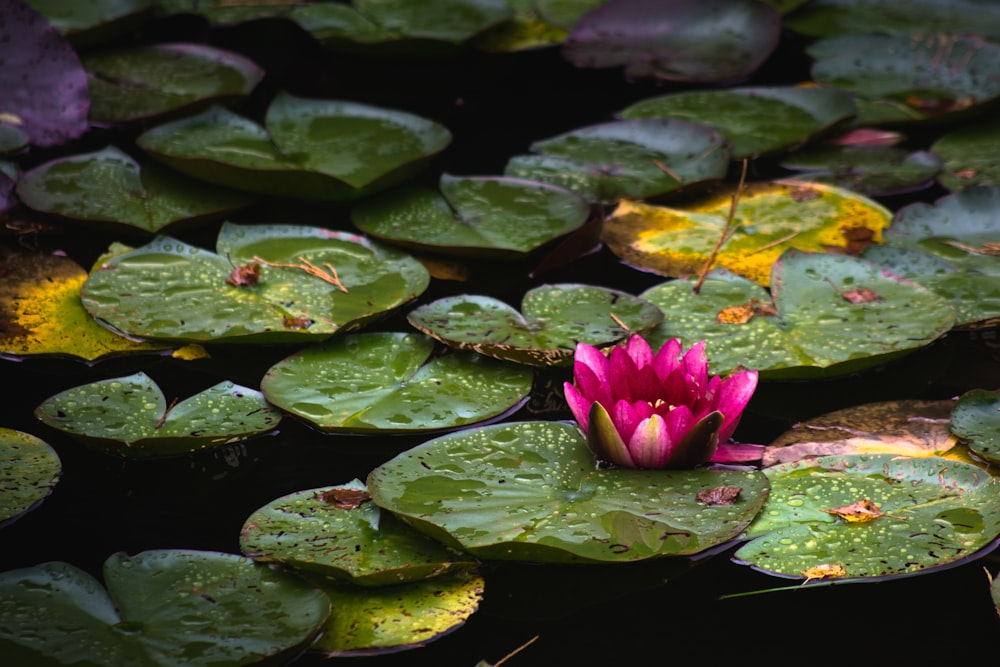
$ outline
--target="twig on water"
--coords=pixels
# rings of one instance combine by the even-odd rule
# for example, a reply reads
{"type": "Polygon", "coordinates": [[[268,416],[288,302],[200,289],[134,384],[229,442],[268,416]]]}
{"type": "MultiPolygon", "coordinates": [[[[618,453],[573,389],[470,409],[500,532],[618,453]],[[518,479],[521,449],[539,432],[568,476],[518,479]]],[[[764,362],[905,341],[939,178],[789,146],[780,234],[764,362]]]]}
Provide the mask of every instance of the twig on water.
{"type": "Polygon", "coordinates": [[[692,290],[693,294],[699,294],[701,287],[721,248],[732,236],[736,232],[733,223],[739,199],[744,188],[748,165],[748,159],[743,159],[741,175],[736,189],[731,199],[731,203],[726,222],[721,234],[704,265],[692,290]]]}

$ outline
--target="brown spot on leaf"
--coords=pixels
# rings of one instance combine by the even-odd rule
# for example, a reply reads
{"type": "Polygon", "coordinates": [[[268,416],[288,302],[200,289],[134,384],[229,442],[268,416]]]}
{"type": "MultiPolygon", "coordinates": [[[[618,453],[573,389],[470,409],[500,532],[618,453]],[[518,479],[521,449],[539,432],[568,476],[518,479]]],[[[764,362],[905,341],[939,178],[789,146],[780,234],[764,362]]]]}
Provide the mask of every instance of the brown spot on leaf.
{"type": "Polygon", "coordinates": [[[312,319],[304,317],[283,317],[283,326],[288,329],[299,330],[308,329],[315,322],[312,319]]]}
{"type": "Polygon", "coordinates": [[[842,298],[850,303],[854,304],[875,302],[885,300],[878,293],[868,288],[857,288],[841,293],[842,298]]]}
{"type": "Polygon", "coordinates": [[[717,313],[716,318],[717,322],[721,324],[744,324],[751,320],[754,316],[773,316],[777,315],[777,311],[773,304],[755,299],[751,299],[749,303],[728,307],[723,309],[717,313]]]}
{"type": "Polygon", "coordinates": [[[708,505],[731,505],[742,491],[742,487],[722,486],[697,492],[697,500],[702,503],[708,505]]]}
{"type": "Polygon", "coordinates": [[[365,489],[347,488],[334,488],[313,494],[315,498],[324,502],[331,503],[339,509],[356,509],[366,502],[371,500],[371,496],[365,489]]]}
{"type": "Polygon", "coordinates": [[[869,522],[874,520],[879,517],[884,515],[880,508],[870,499],[865,498],[852,504],[831,509],[820,510],[826,513],[835,515],[847,522],[869,522]]]}
{"type": "Polygon", "coordinates": [[[846,241],[845,250],[846,254],[858,256],[864,248],[875,243],[875,232],[867,227],[861,226],[855,226],[853,227],[844,227],[840,230],[846,241]]]}
{"type": "Polygon", "coordinates": [[[802,574],[807,578],[806,581],[821,579],[828,579],[844,577],[847,573],[844,567],[838,564],[828,563],[824,563],[803,570],[802,574]]]}
{"type": "Polygon", "coordinates": [[[241,266],[235,266],[227,277],[226,282],[234,286],[241,287],[254,287],[259,281],[261,265],[257,262],[253,261],[241,266]]]}
{"type": "Polygon", "coordinates": [[[790,185],[789,188],[789,194],[792,199],[797,202],[807,201],[821,197],[822,193],[817,189],[806,186],[790,185]]]}

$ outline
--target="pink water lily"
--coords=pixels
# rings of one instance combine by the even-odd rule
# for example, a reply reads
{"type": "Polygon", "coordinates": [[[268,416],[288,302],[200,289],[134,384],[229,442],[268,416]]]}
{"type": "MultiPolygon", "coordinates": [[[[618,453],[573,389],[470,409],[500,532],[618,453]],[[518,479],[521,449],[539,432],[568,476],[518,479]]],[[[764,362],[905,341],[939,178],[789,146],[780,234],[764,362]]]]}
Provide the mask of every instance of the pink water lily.
{"type": "Polygon", "coordinates": [[[565,397],[592,450],[599,459],[621,467],[654,469],[663,468],[691,468],[707,462],[735,463],[759,459],[762,446],[728,443],[757,385],[758,373],[749,369],[726,376],[709,376],[704,341],[697,342],[684,353],[679,339],[670,339],[654,354],[646,339],[633,334],[624,346],[615,346],[607,357],[593,346],[581,343],[575,349],[573,383],[565,382],[565,397]]]}

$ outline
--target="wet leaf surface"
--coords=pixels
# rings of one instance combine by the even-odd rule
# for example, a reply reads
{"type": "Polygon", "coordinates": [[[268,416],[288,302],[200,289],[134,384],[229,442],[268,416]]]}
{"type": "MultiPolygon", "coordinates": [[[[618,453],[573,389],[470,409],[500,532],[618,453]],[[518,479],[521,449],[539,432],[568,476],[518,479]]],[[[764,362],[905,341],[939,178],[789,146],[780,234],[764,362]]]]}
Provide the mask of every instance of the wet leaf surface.
{"type": "Polygon", "coordinates": [[[951,431],[967,443],[972,453],[994,464],[1000,464],[1000,393],[996,390],[974,389],[960,395],[955,404],[951,422],[951,431]]]}
{"type": "Polygon", "coordinates": [[[16,519],[39,505],[53,491],[62,474],[62,464],[57,452],[46,442],[29,433],[0,427],[0,527],[16,519]]]}

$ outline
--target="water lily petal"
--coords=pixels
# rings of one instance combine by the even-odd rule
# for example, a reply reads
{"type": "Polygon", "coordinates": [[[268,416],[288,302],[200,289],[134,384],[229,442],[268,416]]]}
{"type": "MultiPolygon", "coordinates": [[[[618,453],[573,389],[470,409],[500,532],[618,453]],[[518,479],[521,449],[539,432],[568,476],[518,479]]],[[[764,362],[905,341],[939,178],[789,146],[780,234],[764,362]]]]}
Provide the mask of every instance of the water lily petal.
{"type": "Polygon", "coordinates": [[[698,386],[703,389],[707,385],[708,375],[708,361],[705,349],[706,345],[705,341],[698,341],[687,350],[682,359],[682,365],[685,369],[687,375],[691,377],[698,386]]]}
{"type": "MultiPolygon", "coordinates": [[[[608,361],[604,354],[595,347],[584,343],[577,343],[574,353],[574,374],[584,367],[590,370],[600,383],[608,383],[608,361]]],[[[579,380],[575,376],[574,380],[579,380]]]]}
{"type": "Polygon", "coordinates": [[[674,443],[670,439],[665,421],[660,415],[654,414],[639,423],[628,442],[627,447],[629,453],[637,468],[657,469],[664,468],[672,458],[672,451],[674,443]]]}
{"type": "Polygon", "coordinates": [[[577,363],[574,367],[574,383],[581,395],[590,401],[599,401],[607,405],[612,403],[611,387],[607,380],[607,372],[596,373],[589,365],[577,363]]]}
{"type": "Polygon", "coordinates": [[[627,443],[640,422],[653,414],[653,410],[649,404],[643,401],[632,403],[622,400],[616,402],[610,411],[609,415],[622,440],[627,443]]]}
{"type": "Polygon", "coordinates": [[[608,358],[610,391],[614,400],[627,400],[631,402],[642,398],[633,383],[638,373],[635,363],[624,348],[616,346],[611,351],[608,358]]]}
{"type": "Polygon", "coordinates": [[[591,407],[589,414],[590,429],[587,433],[587,443],[592,452],[601,460],[623,467],[634,468],[635,464],[607,411],[601,404],[594,402],[591,407]]]}
{"type": "Polygon", "coordinates": [[[588,431],[588,417],[593,401],[589,400],[580,393],[575,386],[565,381],[564,386],[564,395],[568,405],[581,429],[586,434],[588,431]]]}
{"type": "Polygon", "coordinates": [[[633,360],[637,368],[641,368],[645,366],[651,366],[655,358],[651,348],[646,340],[641,335],[632,335],[627,342],[625,348],[626,352],[633,360]]]}
{"type": "Polygon", "coordinates": [[[762,457],[765,446],[760,444],[742,443],[719,443],[715,454],[710,458],[711,462],[720,463],[751,463],[759,461],[762,457]]]}
{"type": "MultiPolygon", "coordinates": [[[[723,415],[719,412],[712,412],[690,426],[676,444],[669,464],[670,468],[691,468],[708,461],[715,455],[719,441],[718,432],[723,420],[723,415]]],[[[680,408],[673,413],[679,412],[680,408]]]]}

